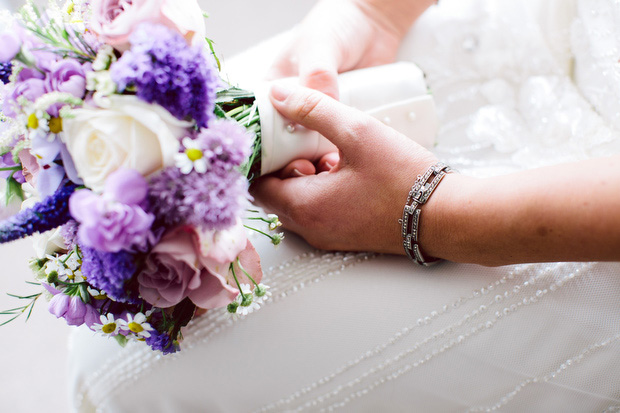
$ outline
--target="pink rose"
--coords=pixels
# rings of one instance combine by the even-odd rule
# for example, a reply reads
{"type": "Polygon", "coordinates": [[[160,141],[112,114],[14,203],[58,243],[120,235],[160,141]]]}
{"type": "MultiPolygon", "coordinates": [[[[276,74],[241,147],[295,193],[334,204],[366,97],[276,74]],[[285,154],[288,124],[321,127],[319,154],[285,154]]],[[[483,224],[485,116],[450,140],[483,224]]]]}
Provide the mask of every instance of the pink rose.
{"type": "Polygon", "coordinates": [[[140,294],[146,301],[155,306],[164,308],[174,306],[187,297],[199,307],[207,309],[223,307],[229,304],[238,295],[238,290],[231,281],[228,272],[230,264],[239,256],[243,266],[252,269],[251,274],[256,274],[256,261],[258,256],[243,234],[241,246],[237,241],[234,249],[229,249],[225,255],[219,255],[223,248],[213,248],[215,255],[202,254],[201,249],[201,244],[199,236],[193,228],[185,226],[177,228],[167,233],[153,249],[146,261],[146,268],[138,277],[140,294]]]}
{"type": "Polygon", "coordinates": [[[203,14],[196,0],[92,0],[93,17],[90,23],[93,31],[97,33],[102,41],[109,44],[122,51],[128,49],[130,34],[139,23],[146,22],[162,24],[177,31],[186,38],[189,44],[195,44],[204,40],[206,33],[203,14]]]}

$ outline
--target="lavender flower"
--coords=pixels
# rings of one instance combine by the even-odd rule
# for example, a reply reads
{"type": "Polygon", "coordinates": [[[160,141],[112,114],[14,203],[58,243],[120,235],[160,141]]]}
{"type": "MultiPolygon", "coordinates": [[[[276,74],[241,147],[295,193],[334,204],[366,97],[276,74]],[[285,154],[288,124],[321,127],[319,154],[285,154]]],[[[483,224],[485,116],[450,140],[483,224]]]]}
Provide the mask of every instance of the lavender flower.
{"type": "Polygon", "coordinates": [[[84,245],[101,251],[114,252],[136,248],[140,250],[146,249],[148,241],[151,237],[150,229],[155,216],[145,211],[140,205],[146,199],[147,184],[143,177],[135,170],[121,169],[114,172],[107,178],[104,193],[100,196],[89,190],[80,190],[72,195],[69,203],[71,214],[80,224],[78,235],[80,242],[84,245]]]}
{"type": "Polygon", "coordinates": [[[51,196],[46,198],[29,209],[24,210],[12,217],[0,223],[0,243],[4,243],[28,236],[40,232],[44,232],[58,227],[69,221],[71,217],[69,213],[68,200],[75,189],[74,184],[68,184],[57,191],[51,196]]]}
{"type": "Polygon", "coordinates": [[[150,336],[145,339],[146,343],[154,350],[160,350],[164,355],[174,353],[179,350],[178,347],[167,333],[152,332],[150,336]]]}
{"type": "Polygon", "coordinates": [[[4,63],[5,62],[0,62],[0,83],[1,81],[4,85],[5,84],[9,83],[9,79],[12,73],[12,67],[13,69],[12,63],[8,62],[4,63]]]}
{"type": "Polygon", "coordinates": [[[228,120],[219,120],[212,123],[208,129],[202,129],[196,139],[203,151],[204,156],[212,169],[217,168],[227,171],[240,166],[244,163],[251,154],[253,141],[253,136],[243,127],[236,122],[228,120]]]}
{"type": "Polygon", "coordinates": [[[143,23],[133,32],[130,38],[132,46],[111,68],[110,73],[119,90],[122,91],[131,86],[135,86],[137,96],[144,101],[161,105],[179,119],[195,120],[199,127],[206,127],[210,120],[214,118],[215,90],[220,82],[212,64],[201,48],[189,46],[181,35],[162,25],[143,23]]]}
{"type": "Polygon", "coordinates": [[[133,254],[123,251],[116,253],[111,253],[99,251],[85,246],[79,246],[82,253],[82,264],[81,269],[82,273],[88,280],[89,284],[96,288],[105,292],[108,296],[117,301],[128,302],[135,302],[137,298],[135,292],[128,292],[126,288],[126,282],[132,278],[137,269],[136,259],[133,254]]]}
{"type": "Polygon", "coordinates": [[[234,224],[247,205],[249,197],[247,180],[236,170],[228,171],[209,171],[205,173],[192,172],[184,175],[178,168],[167,168],[158,175],[151,179],[149,191],[149,197],[150,209],[155,213],[158,223],[169,227],[186,223],[198,228],[209,230],[213,229],[217,230],[224,229],[234,224]]]}

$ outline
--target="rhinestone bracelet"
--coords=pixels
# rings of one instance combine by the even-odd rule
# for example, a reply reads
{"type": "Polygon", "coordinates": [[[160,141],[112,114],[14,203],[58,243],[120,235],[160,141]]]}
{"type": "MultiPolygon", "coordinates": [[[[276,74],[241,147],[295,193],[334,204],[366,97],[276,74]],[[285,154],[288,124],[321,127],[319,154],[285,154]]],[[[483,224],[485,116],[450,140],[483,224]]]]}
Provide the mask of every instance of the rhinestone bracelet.
{"type": "Polygon", "coordinates": [[[408,257],[417,264],[428,266],[441,260],[430,257],[424,258],[420,250],[419,243],[419,221],[421,213],[421,206],[426,203],[435,189],[446,174],[453,171],[448,165],[440,162],[430,167],[423,176],[419,174],[408,195],[407,201],[403,211],[403,215],[399,222],[402,226],[403,246],[408,257]]]}

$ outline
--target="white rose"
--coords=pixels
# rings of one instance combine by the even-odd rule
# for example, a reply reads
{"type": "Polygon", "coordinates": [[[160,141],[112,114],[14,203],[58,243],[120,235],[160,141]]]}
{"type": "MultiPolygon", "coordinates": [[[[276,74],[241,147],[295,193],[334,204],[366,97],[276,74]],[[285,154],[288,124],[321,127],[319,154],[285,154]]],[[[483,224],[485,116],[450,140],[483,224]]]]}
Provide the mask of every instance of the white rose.
{"type": "Polygon", "coordinates": [[[108,108],[85,108],[72,111],[73,117],[63,120],[64,140],[72,157],[79,176],[83,179],[86,186],[97,192],[102,193],[107,176],[121,167],[135,169],[145,177],[167,166],[174,165],[174,157],[180,146],[179,139],[185,136],[191,123],[178,120],[162,107],[144,102],[133,96],[111,96],[108,108]]]}
{"type": "Polygon", "coordinates": [[[66,246],[63,238],[61,229],[57,228],[40,234],[36,234],[33,238],[33,245],[37,258],[41,259],[54,253],[66,250],[66,246]]]}

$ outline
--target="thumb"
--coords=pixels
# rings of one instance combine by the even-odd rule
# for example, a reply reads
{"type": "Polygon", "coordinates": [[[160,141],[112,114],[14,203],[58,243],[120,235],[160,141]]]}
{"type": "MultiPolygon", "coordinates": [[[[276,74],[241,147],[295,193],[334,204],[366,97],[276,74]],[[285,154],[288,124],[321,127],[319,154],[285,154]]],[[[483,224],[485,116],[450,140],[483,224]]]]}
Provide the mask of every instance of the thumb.
{"type": "Polygon", "coordinates": [[[270,94],[272,104],[283,116],[294,123],[318,132],[332,142],[344,153],[349,152],[377,136],[385,135],[385,126],[375,119],[354,108],[347,106],[324,94],[315,90],[285,82],[275,82],[272,86],[270,94]]]}

